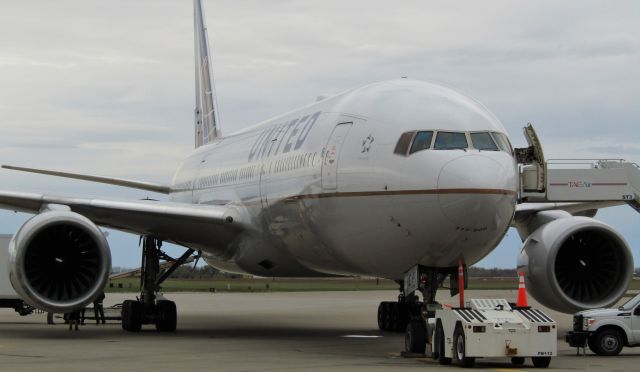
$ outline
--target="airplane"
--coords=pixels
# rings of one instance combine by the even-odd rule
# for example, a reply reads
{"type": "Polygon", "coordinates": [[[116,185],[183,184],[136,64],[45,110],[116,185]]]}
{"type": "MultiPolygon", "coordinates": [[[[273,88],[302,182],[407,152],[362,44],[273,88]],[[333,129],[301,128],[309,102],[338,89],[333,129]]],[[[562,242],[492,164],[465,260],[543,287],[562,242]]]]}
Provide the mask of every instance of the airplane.
{"type": "MultiPolygon", "coordinates": [[[[162,282],[177,267],[197,252],[210,265],[223,271],[273,277],[369,276],[395,280],[399,285],[399,300],[383,302],[378,308],[378,323],[382,330],[406,331],[417,339],[410,347],[419,347],[426,331],[424,316],[436,302],[435,293],[447,277],[456,278],[459,260],[467,267],[479,261],[497,246],[511,225],[517,227],[524,243],[520,264],[527,272],[527,287],[546,307],[565,312],[611,305],[624,295],[634,268],[631,252],[623,237],[609,226],[592,218],[598,208],[624,204],[620,201],[557,203],[528,203],[520,196],[520,166],[523,155],[539,161],[541,157],[534,132],[529,131],[530,148],[514,149],[505,128],[495,116],[479,102],[445,86],[405,78],[378,82],[325,98],[228,135],[222,136],[202,0],[194,0],[195,68],[196,103],[194,129],[194,149],[180,165],[170,183],[161,184],[89,174],[10,166],[2,168],[102,183],[166,194],[170,201],[128,200],[0,190],[0,208],[36,214],[21,226],[10,242],[10,280],[17,293],[31,306],[58,314],[75,310],[91,302],[104,288],[112,264],[109,247],[100,226],[140,235],[143,243],[142,293],[139,300],[124,301],[122,328],[135,333],[145,324],[154,324],[159,331],[175,331],[177,322],[176,303],[155,297],[162,282]],[[162,241],[186,247],[185,255],[172,259],[161,250],[162,241]],[[160,272],[160,259],[175,263],[168,271],[160,272]],[[408,286],[412,272],[415,285],[408,286]]],[[[452,279],[452,296],[459,289],[452,279]]]]}

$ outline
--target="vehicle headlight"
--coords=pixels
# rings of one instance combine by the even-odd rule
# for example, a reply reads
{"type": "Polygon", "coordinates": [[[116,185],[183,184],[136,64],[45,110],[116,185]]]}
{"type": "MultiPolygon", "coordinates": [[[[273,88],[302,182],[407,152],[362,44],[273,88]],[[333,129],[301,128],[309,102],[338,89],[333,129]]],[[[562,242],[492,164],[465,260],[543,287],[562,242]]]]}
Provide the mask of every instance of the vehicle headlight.
{"type": "Polygon", "coordinates": [[[595,323],[596,319],[587,317],[586,316],[583,320],[583,330],[588,330],[589,327],[594,323],[595,323]]]}

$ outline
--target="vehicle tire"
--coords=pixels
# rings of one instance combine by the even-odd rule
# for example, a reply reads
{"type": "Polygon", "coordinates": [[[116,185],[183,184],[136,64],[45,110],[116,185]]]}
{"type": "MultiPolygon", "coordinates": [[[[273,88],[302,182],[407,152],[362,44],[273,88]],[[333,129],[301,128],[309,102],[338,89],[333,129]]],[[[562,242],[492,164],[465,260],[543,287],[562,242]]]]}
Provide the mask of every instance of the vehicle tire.
{"type": "Polygon", "coordinates": [[[171,301],[163,300],[157,302],[157,309],[156,330],[163,332],[172,332],[176,330],[177,324],[177,311],[175,302],[171,301]]]}
{"type": "Polygon", "coordinates": [[[453,335],[454,345],[454,351],[453,355],[459,365],[464,368],[472,368],[475,362],[475,358],[466,356],[466,345],[465,336],[462,328],[458,325],[455,330],[453,335]]]}
{"type": "Polygon", "coordinates": [[[436,325],[435,339],[434,341],[436,346],[437,352],[437,357],[439,365],[451,365],[452,359],[445,356],[445,338],[444,333],[441,322],[438,321],[436,325]]]}
{"type": "Polygon", "coordinates": [[[620,332],[614,329],[605,329],[600,331],[595,334],[595,341],[594,345],[596,349],[596,354],[604,356],[613,356],[618,355],[621,351],[623,347],[624,340],[620,332]]]}
{"type": "Polygon", "coordinates": [[[138,332],[141,330],[143,311],[143,305],[139,301],[131,300],[124,300],[122,308],[122,328],[127,331],[132,332],[138,332]]]}
{"type": "Polygon", "coordinates": [[[521,366],[524,364],[525,360],[525,358],[523,357],[512,357],[511,359],[511,363],[515,366],[521,366]]]}
{"type": "Polygon", "coordinates": [[[386,302],[381,302],[379,305],[377,315],[378,326],[380,330],[384,331],[385,329],[385,320],[384,322],[385,316],[385,310],[384,303],[386,302]]]}
{"type": "Polygon", "coordinates": [[[550,365],[551,357],[532,357],[532,361],[535,368],[546,368],[550,365]]]}
{"type": "Polygon", "coordinates": [[[427,336],[426,333],[427,332],[425,323],[421,321],[412,321],[407,325],[405,335],[405,351],[411,353],[420,354],[424,354],[426,349],[427,336]]]}

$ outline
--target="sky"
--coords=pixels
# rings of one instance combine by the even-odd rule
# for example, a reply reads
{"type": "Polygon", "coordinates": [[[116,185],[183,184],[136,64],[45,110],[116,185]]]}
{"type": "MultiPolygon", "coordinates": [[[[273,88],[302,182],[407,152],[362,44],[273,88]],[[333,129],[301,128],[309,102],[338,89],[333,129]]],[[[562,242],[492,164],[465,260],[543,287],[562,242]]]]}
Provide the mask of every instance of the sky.
{"type": "MultiPolygon", "coordinates": [[[[316,97],[382,80],[405,77],[444,84],[480,101],[502,121],[517,148],[526,145],[520,129],[530,121],[536,126],[547,158],[623,158],[640,164],[640,3],[636,1],[381,1],[205,0],[205,7],[223,135],[314,101],[316,97]]],[[[186,0],[0,1],[0,163],[106,175],[155,182],[168,182],[179,163],[193,148],[194,81],[192,3],[186,0]]],[[[1,190],[41,191],[123,198],[163,197],[142,191],[0,170],[1,190]]],[[[627,206],[602,210],[596,217],[615,227],[629,242],[637,263],[640,258],[640,215],[627,206]]],[[[139,266],[138,236],[110,231],[114,266],[139,266]]],[[[512,229],[497,249],[477,265],[487,267],[514,267],[522,242],[512,229]]],[[[30,215],[0,210],[0,233],[14,233],[30,215]]]]}

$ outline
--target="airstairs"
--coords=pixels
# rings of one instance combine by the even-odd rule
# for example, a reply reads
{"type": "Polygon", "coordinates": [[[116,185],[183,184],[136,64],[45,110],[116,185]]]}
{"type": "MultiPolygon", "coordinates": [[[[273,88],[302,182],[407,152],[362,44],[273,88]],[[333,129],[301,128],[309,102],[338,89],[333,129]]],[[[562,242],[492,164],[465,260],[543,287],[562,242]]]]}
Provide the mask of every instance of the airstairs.
{"type": "Polygon", "coordinates": [[[640,166],[632,162],[628,162],[623,159],[557,159],[545,161],[540,143],[533,127],[529,124],[524,130],[525,136],[530,146],[522,149],[516,149],[520,170],[520,202],[526,203],[539,202],[619,202],[626,203],[640,213],[640,166]]]}

